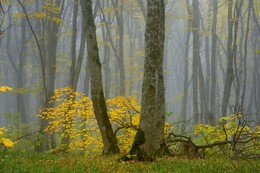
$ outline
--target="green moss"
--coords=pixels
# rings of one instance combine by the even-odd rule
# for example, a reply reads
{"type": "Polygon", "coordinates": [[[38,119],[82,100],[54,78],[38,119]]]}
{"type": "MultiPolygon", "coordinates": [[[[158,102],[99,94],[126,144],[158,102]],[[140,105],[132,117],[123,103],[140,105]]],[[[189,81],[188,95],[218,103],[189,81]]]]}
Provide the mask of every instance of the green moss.
{"type": "Polygon", "coordinates": [[[78,155],[61,155],[29,153],[16,153],[12,154],[6,155],[1,155],[0,162],[0,172],[7,173],[11,172],[28,173],[79,173],[83,172],[112,173],[122,173],[126,172],[145,173],[147,172],[152,173],[163,173],[174,172],[178,173],[194,172],[199,173],[208,172],[212,173],[223,172],[230,173],[234,172],[241,173],[243,172],[248,173],[252,172],[253,173],[260,172],[260,159],[248,161],[244,160],[233,160],[222,157],[216,157],[205,160],[199,159],[190,160],[186,159],[174,158],[163,158],[159,159],[155,162],[117,162],[116,159],[120,156],[90,156],[86,157],[78,155]]]}

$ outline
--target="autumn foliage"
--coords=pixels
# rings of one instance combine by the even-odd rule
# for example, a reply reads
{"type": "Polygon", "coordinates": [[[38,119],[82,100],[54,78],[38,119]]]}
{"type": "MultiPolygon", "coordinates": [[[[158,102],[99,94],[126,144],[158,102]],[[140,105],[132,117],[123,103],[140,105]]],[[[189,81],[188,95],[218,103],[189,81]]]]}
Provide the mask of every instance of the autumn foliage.
{"type": "Polygon", "coordinates": [[[0,130],[0,145],[4,145],[6,147],[12,147],[14,143],[9,139],[1,136],[5,135],[4,134],[4,131],[7,131],[7,129],[3,127],[1,127],[0,130]]]}
{"type": "Polygon", "coordinates": [[[191,136],[183,134],[176,134],[172,132],[168,135],[167,140],[168,146],[174,155],[185,155],[191,158],[196,158],[198,157],[203,158],[211,156],[220,153],[232,158],[239,158],[237,157],[246,158],[254,158],[260,156],[260,126],[253,121],[248,120],[247,116],[239,112],[229,116],[221,117],[218,124],[213,126],[206,124],[198,124],[194,126],[193,132],[191,136]]]}
{"type": "MultiPolygon", "coordinates": [[[[79,92],[74,92],[71,87],[67,87],[63,88],[57,89],[56,88],[55,93],[50,102],[56,105],[52,108],[48,108],[41,110],[39,116],[44,119],[48,120],[48,125],[44,132],[57,135],[59,137],[66,135],[69,135],[71,142],[69,148],[70,151],[77,150],[81,150],[86,151],[87,154],[95,152],[102,152],[102,142],[101,138],[95,118],[92,105],[92,101],[88,97],[83,94],[79,92]]],[[[135,97],[119,97],[107,100],[108,112],[109,116],[115,132],[119,141],[119,145],[122,152],[126,152],[129,150],[139,123],[140,107],[137,103],[135,97]]]]}
{"type": "MultiPolygon", "coordinates": [[[[3,138],[4,132],[4,131],[8,131],[7,130],[5,127],[1,127],[0,130],[0,145],[4,145],[6,147],[12,147],[14,143],[9,139],[4,137],[3,138]]],[[[7,86],[1,86],[0,88],[0,92],[3,92],[12,91],[12,88],[7,86]]]]}

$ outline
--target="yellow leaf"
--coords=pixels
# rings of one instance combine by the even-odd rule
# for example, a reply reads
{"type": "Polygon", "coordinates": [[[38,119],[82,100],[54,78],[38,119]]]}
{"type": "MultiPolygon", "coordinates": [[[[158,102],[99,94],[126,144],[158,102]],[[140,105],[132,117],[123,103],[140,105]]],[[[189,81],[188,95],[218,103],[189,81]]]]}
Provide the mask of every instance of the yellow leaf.
{"type": "Polygon", "coordinates": [[[13,146],[13,142],[8,139],[4,138],[1,138],[3,144],[7,147],[12,147],[13,146]]]}
{"type": "Polygon", "coordinates": [[[12,88],[11,88],[7,86],[1,86],[0,88],[0,92],[3,92],[12,91],[12,88]]]}

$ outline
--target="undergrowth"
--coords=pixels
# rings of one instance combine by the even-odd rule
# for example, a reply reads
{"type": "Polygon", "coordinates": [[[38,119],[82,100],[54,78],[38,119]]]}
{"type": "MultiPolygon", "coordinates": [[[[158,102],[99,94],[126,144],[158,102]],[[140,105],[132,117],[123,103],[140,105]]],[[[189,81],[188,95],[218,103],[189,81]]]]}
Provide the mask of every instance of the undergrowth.
{"type": "Polygon", "coordinates": [[[220,172],[233,173],[231,172],[255,173],[260,172],[260,159],[250,160],[234,160],[222,157],[215,157],[208,159],[192,159],[192,160],[177,158],[163,158],[159,159],[155,162],[120,162],[115,160],[120,156],[87,156],[67,154],[66,155],[31,153],[8,153],[10,154],[0,155],[0,172],[3,173],[74,173],[84,173],[88,172],[92,173],[128,173],[136,173],[140,172],[143,173],[147,172],[152,173],[167,173],[171,172],[182,173],[192,172],[196,173],[205,172],[209,173],[220,172]]]}

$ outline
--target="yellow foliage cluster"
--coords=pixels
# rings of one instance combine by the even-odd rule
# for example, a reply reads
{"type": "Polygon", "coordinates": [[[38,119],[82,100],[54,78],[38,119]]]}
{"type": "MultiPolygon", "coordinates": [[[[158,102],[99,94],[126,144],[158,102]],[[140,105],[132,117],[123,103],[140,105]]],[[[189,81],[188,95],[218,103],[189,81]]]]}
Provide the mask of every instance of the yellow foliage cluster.
{"type": "MultiPolygon", "coordinates": [[[[55,93],[50,102],[54,106],[41,110],[38,116],[49,121],[48,125],[45,131],[51,134],[61,134],[61,136],[69,136],[71,140],[69,150],[81,150],[86,151],[87,154],[91,152],[101,152],[103,146],[100,133],[98,128],[93,110],[92,101],[87,97],[83,94],[78,92],[74,92],[71,87],[67,87],[63,88],[57,89],[56,88],[55,93]]],[[[122,153],[125,153],[129,151],[135,135],[137,128],[138,130],[140,115],[140,107],[137,102],[135,97],[122,97],[121,96],[107,100],[108,114],[114,130],[117,136],[119,142],[119,146],[122,153]]],[[[167,122],[165,127],[167,133],[171,127],[167,122]]]]}
{"type": "MultiPolygon", "coordinates": [[[[0,138],[0,144],[2,144],[7,147],[12,147],[13,146],[13,142],[10,140],[6,138],[2,138],[4,137],[0,138]]],[[[0,92],[3,92],[12,91],[12,88],[7,86],[1,86],[0,88],[0,92]]],[[[4,131],[6,131],[6,128],[2,127],[1,129],[0,127],[0,136],[2,136],[4,131]]]]}
{"type": "MultiPolygon", "coordinates": [[[[56,23],[62,23],[63,21],[63,20],[57,17],[45,14],[47,13],[40,11],[38,12],[36,12],[29,14],[28,15],[29,18],[34,18],[39,19],[48,17],[47,18],[48,20],[56,23]]],[[[27,16],[23,13],[16,13],[13,15],[17,18],[20,18],[25,17],[27,16]]]]}
{"type": "MultiPolygon", "coordinates": [[[[57,17],[57,13],[58,15],[60,11],[60,7],[55,6],[53,0],[47,0],[46,2],[45,0],[43,7],[43,11],[38,11],[27,14],[29,18],[41,19],[44,18],[48,19],[50,21],[57,23],[61,23],[64,21],[61,18],[57,17]]],[[[16,13],[13,15],[17,18],[23,18],[27,16],[23,13],[16,13]]],[[[35,2],[31,0],[27,0],[23,2],[23,5],[30,5],[34,3],[35,2]]]]}
{"type": "Polygon", "coordinates": [[[53,106],[52,107],[43,109],[38,116],[44,119],[49,120],[49,123],[45,131],[51,134],[56,133],[61,133],[61,137],[68,136],[72,139],[69,148],[72,150],[76,149],[83,150],[90,149],[93,151],[99,151],[101,147],[101,143],[99,143],[100,140],[95,139],[100,139],[100,135],[97,128],[92,106],[92,102],[88,98],[82,94],[78,92],[73,92],[72,88],[68,87],[64,87],[66,88],[56,89],[55,93],[50,102],[53,106]]]}
{"type": "MultiPolygon", "coordinates": [[[[12,147],[14,143],[10,140],[6,138],[2,137],[0,139],[0,144],[2,144],[6,147],[12,147]]],[[[6,131],[6,128],[2,127],[0,129],[0,136],[2,136],[4,131],[6,131]]]]}
{"type": "Polygon", "coordinates": [[[140,107],[137,102],[135,97],[130,97],[132,96],[126,97],[118,96],[118,97],[110,99],[107,102],[108,111],[109,117],[112,123],[116,130],[120,130],[122,131],[118,131],[117,136],[118,139],[121,152],[125,153],[129,151],[132,143],[133,142],[136,131],[138,128],[140,117],[140,107]]]}
{"type": "Polygon", "coordinates": [[[219,124],[215,126],[213,126],[205,124],[198,124],[194,126],[194,134],[197,135],[202,135],[204,140],[204,144],[215,143],[213,142],[233,140],[231,139],[234,137],[238,138],[238,135],[242,136],[245,135],[248,137],[260,137],[260,126],[253,128],[247,124],[246,125],[244,119],[242,122],[241,119],[244,116],[239,113],[238,114],[234,114],[230,116],[221,117],[219,120],[219,124]]]}
{"type": "Polygon", "coordinates": [[[58,14],[60,11],[60,7],[55,6],[54,2],[52,1],[54,0],[46,0],[44,3],[44,8],[45,10],[54,14],[58,14]]]}
{"type": "MultiPolygon", "coordinates": [[[[45,131],[52,134],[57,133],[55,134],[61,133],[61,136],[68,136],[72,139],[69,148],[71,150],[81,150],[95,152],[102,152],[102,143],[101,138],[93,111],[92,102],[89,98],[78,92],[73,92],[72,87],[66,87],[64,88],[56,89],[55,93],[50,102],[50,104],[55,104],[55,106],[41,110],[39,116],[44,119],[49,120],[49,123],[45,131]]],[[[120,146],[122,147],[122,151],[126,151],[128,147],[129,148],[135,133],[135,129],[139,123],[139,113],[137,112],[140,108],[133,97],[126,98],[122,97],[118,97],[107,101],[108,107],[108,112],[112,123],[114,128],[117,129],[126,128],[118,132],[118,137],[120,146]]]]}
{"type": "Polygon", "coordinates": [[[0,92],[3,92],[12,91],[12,88],[11,88],[7,86],[0,86],[0,92]]]}
{"type": "MultiPolygon", "coordinates": [[[[60,12],[61,8],[55,5],[56,4],[52,1],[54,0],[48,0],[44,2],[44,6],[43,7],[45,11],[47,14],[47,19],[50,21],[57,23],[61,23],[64,21],[61,18],[57,17],[60,12]]],[[[43,16],[43,14],[40,15],[43,16]]]]}

